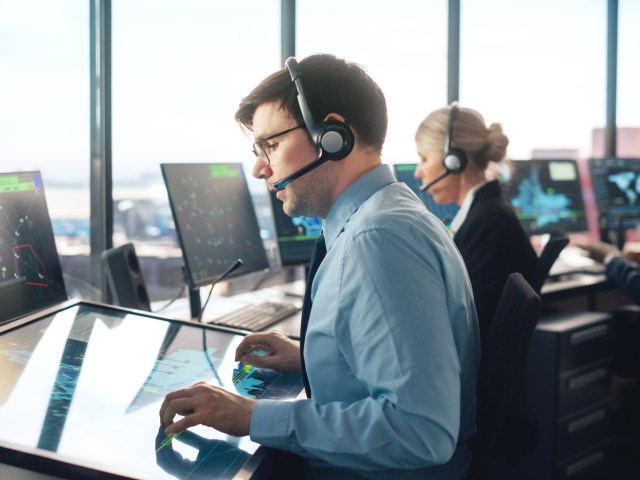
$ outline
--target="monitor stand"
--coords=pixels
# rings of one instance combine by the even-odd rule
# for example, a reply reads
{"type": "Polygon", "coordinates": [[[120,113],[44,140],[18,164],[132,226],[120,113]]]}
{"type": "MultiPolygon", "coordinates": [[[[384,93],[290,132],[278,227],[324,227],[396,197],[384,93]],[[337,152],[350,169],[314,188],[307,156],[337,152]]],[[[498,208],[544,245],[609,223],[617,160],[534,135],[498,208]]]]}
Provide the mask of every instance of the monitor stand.
{"type": "Polygon", "coordinates": [[[621,216],[614,226],[609,225],[606,217],[604,214],[599,217],[599,234],[601,241],[612,244],[622,251],[626,242],[626,237],[628,228],[624,226],[626,220],[634,220],[637,216],[621,216]]]}
{"type": "Polygon", "coordinates": [[[308,266],[296,265],[286,267],[286,275],[285,280],[286,284],[280,287],[280,291],[285,295],[289,297],[300,298],[300,299],[304,298],[306,280],[308,276],[308,266]]]}
{"type": "Polygon", "coordinates": [[[191,319],[195,320],[200,318],[201,311],[202,307],[201,305],[200,288],[193,288],[189,286],[188,289],[189,302],[191,319]]]}
{"type": "Polygon", "coordinates": [[[193,320],[199,319],[200,317],[202,306],[201,304],[200,289],[199,287],[193,287],[190,282],[186,267],[184,264],[182,268],[183,274],[183,279],[187,286],[188,295],[190,311],[190,318],[193,320]]]}

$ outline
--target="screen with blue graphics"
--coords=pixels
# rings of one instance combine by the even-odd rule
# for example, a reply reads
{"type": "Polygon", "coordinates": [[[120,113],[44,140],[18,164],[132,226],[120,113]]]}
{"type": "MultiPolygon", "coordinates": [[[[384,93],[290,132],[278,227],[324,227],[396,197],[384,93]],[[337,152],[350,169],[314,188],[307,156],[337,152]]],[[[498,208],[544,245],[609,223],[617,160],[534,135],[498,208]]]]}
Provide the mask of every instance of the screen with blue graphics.
{"type": "Polygon", "coordinates": [[[420,188],[422,182],[414,176],[417,164],[413,163],[408,163],[404,164],[394,164],[394,170],[397,180],[406,184],[423,202],[429,211],[436,215],[445,225],[449,225],[459,210],[459,206],[455,203],[443,204],[437,204],[429,193],[421,191],[420,188]]]}
{"type": "Polygon", "coordinates": [[[609,228],[635,228],[640,220],[640,158],[605,158],[601,159],[589,159],[589,165],[598,213],[606,217],[609,228]]]}
{"type": "Polygon", "coordinates": [[[511,178],[502,186],[506,198],[515,211],[525,232],[530,235],[536,235],[560,232],[579,232],[588,230],[581,185],[576,161],[568,159],[564,160],[519,160],[513,161],[513,172],[511,178]]]}
{"type": "Polygon", "coordinates": [[[283,211],[283,205],[281,201],[277,199],[275,192],[270,192],[270,197],[278,246],[282,265],[286,266],[293,265],[309,265],[315,242],[320,235],[323,227],[323,222],[321,218],[317,217],[308,217],[304,216],[290,217],[283,211]]]}

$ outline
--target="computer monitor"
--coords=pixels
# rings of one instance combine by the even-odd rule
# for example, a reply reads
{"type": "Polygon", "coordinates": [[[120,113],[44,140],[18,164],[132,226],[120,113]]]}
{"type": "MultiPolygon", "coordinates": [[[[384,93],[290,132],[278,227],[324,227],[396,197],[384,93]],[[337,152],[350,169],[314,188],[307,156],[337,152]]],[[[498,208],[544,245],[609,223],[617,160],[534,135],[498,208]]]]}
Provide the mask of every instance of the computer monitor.
{"type": "Polygon", "coordinates": [[[606,218],[608,228],[615,229],[622,229],[635,228],[640,220],[640,158],[602,158],[602,159],[589,159],[589,167],[598,213],[606,218]]]}
{"type": "Polygon", "coordinates": [[[308,217],[304,216],[292,217],[288,216],[284,211],[282,202],[276,198],[276,192],[270,192],[270,199],[273,213],[275,232],[282,265],[285,266],[300,265],[308,266],[317,239],[321,233],[323,225],[322,219],[318,217],[308,217]]]}
{"type": "Polygon", "coordinates": [[[301,375],[257,368],[235,361],[235,351],[243,337],[231,331],[186,321],[178,321],[88,302],[67,302],[60,307],[0,326],[0,462],[65,478],[107,478],[151,480],[249,478],[264,451],[247,436],[235,437],[201,425],[190,428],[175,436],[165,436],[159,420],[160,406],[168,393],[203,381],[249,398],[264,399],[291,399],[297,397],[303,387],[301,375]]]}
{"type": "Polygon", "coordinates": [[[459,210],[459,206],[455,203],[451,203],[444,205],[437,204],[429,193],[424,192],[420,190],[421,181],[415,178],[414,175],[417,165],[414,163],[406,163],[404,164],[395,164],[394,169],[397,180],[403,182],[409,186],[424,203],[428,210],[435,214],[445,225],[449,225],[459,210]]]}
{"type": "Polygon", "coordinates": [[[211,284],[239,258],[244,263],[232,276],[267,269],[268,261],[260,234],[260,230],[242,164],[238,163],[172,163],[161,165],[178,238],[183,255],[189,284],[194,289],[211,284]]]}
{"type": "Polygon", "coordinates": [[[519,220],[526,233],[530,235],[549,234],[559,232],[580,232],[588,230],[587,222],[577,162],[571,159],[553,160],[532,159],[534,160],[513,160],[513,170],[511,178],[503,185],[503,191],[506,199],[514,209],[519,220]]]}
{"type": "Polygon", "coordinates": [[[39,171],[0,173],[0,324],[7,321],[64,301],[68,298],[63,279],[62,271],[46,202],[42,177],[39,171]]]}

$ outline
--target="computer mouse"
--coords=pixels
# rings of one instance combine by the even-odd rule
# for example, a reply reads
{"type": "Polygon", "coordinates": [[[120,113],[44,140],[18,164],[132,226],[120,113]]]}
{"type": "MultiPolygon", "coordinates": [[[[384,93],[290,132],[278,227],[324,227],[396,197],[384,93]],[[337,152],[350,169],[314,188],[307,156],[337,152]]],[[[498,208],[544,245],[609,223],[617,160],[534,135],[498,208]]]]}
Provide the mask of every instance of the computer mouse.
{"type": "Polygon", "coordinates": [[[268,356],[270,355],[270,351],[267,347],[261,346],[255,346],[251,348],[245,353],[256,356],[268,356]]]}

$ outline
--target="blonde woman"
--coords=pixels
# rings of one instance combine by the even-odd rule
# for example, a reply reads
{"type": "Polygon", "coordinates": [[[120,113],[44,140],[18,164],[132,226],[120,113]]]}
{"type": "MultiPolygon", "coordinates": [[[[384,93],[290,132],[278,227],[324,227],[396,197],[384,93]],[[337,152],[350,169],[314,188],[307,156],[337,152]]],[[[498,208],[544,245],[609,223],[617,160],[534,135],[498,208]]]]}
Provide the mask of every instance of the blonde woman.
{"type": "Polygon", "coordinates": [[[453,238],[465,262],[471,281],[479,320],[481,340],[485,338],[505,282],[511,272],[520,272],[528,279],[536,266],[537,256],[512,209],[503,199],[498,180],[489,180],[489,171],[496,163],[506,160],[508,140],[499,124],[492,124],[487,128],[481,115],[474,110],[460,107],[455,103],[430,113],[418,127],[415,139],[420,162],[417,167],[415,176],[422,181],[422,188],[432,195],[436,203],[445,204],[454,202],[461,207],[450,226],[453,238]]]}

